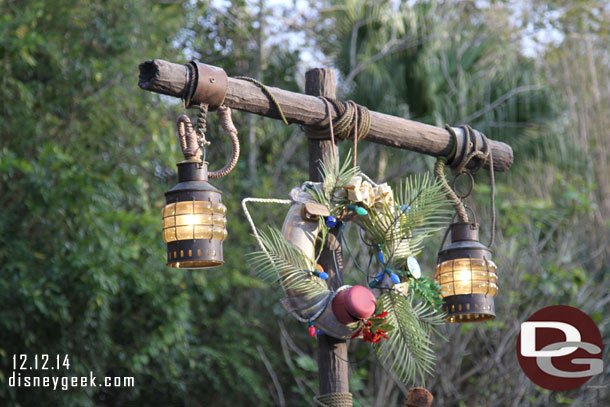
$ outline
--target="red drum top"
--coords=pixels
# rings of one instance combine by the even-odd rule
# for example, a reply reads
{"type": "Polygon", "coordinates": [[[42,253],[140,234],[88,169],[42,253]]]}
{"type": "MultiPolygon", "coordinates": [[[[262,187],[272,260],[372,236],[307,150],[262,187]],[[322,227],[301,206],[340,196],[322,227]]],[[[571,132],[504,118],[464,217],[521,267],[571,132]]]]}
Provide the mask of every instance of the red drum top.
{"type": "Polygon", "coordinates": [[[367,319],[373,315],[376,307],[376,300],[374,294],[367,288],[363,286],[354,286],[346,290],[340,291],[333,300],[332,306],[332,310],[338,321],[344,324],[349,324],[363,319],[367,319]]]}

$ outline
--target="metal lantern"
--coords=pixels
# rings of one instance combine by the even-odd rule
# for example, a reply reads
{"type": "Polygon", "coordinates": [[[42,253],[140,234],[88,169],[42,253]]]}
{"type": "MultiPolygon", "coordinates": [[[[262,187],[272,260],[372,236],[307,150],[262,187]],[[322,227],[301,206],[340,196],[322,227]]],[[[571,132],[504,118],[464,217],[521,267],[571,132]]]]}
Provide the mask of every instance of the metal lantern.
{"type": "Polygon", "coordinates": [[[458,323],[486,321],[495,318],[494,298],[498,293],[497,280],[497,267],[492,260],[492,254],[489,248],[479,242],[479,225],[475,223],[454,223],[450,226],[451,238],[451,244],[439,252],[436,269],[435,280],[441,287],[441,293],[444,302],[443,309],[447,314],[446,321],[458,323]]]}
{"type": "Polygon", "coordinates": [[[163,209],[162,213],[163,221],[163,237],[167,247],[168,266],[175,268],[208,268],[223,265],[223,242],[227,237],[226,220],[226,208],[221,201],[222,192],[208,183],[208,163],[197,160],[187,160],[177,164],[178,170],[178,184],[165,193],[167,205],[163,209]]]}

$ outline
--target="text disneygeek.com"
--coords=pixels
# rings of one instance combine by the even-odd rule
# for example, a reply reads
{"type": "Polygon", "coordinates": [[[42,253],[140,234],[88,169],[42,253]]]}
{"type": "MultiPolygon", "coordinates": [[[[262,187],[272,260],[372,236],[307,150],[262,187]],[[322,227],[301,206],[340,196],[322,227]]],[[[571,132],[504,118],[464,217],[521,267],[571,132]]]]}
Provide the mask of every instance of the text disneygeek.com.
{"type": "Polygon", "coordinates": [[[62,371],[68,373],[70,366],[70,359],[68,355],[50,355],[46,354],[34,355],[29,355],[22,354],[18,355],[13,355],[13,371],[8,380],[9,387],[37,388],[46,388],[66,391],[72,388],[83,387],[135,387],[135,381],[133,377],[104,377],[100,379],[90,371],[88,376],[45,376],[41,374],[62,371]],[[30,375],[34,370],[38,375],[30,375]]]}

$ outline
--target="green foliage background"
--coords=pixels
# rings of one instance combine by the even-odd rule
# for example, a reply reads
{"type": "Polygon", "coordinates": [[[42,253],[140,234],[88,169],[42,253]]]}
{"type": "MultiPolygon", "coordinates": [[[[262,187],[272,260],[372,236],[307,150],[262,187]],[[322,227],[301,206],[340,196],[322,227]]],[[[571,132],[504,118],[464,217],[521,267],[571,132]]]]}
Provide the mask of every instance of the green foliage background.
{"type": "MultiPolygon", "coordinates": [[[[340,96],[383,112],[438,125],[466,121],[493,138],[508,142],[515,149],[515,165],[507,174],[497,174],[498,237],[495,251],[501,274],[496,321],[476,326],[447,326],[441,330],[449,342],[438,339],[438,367],[425,383],[442,406],[513,405],[604,405],[609,396],[608,387],[554,394],[532,385],[517,367],[513,346],[519,323],[544,305],[565,304],[580,307],[596,320],[607,344],[610,252],[609,112],[610,107],[609,10],[603,1],[527,1],[522,10],[512,2],[381,1],[309,2],[296,13],[291,4],[266,6],[264,2],[196,2],[166,1],[2,0],[0,12],[0,406],[172,406],[311,405],[316,389],[315,343],[308,339],[306,328],[286,316],[279,305],[280,294],[256,279],[244,255],[255,247],[238,202],[245,196],[283,197],[307,176],[306,143],[298,129],[237,112],[234,116],[245,154],[232,175],[217,182],[229,211],[229,229],[224,268],[201,272],[166,269],[159,224],[164,191],[175,182],[174,165],[179,159],[173,120],[183,110],[177,101],[144,92],[137,87],[137,64],[152,57],[182,62],[193,58],[224,67],[230,75],[253,75],[271,85],[301,92],[304,70],[321,63],[338,68],[340,96]],[[135,376],[136,387],[56,391],[9,387],[13,354],[70,354],[72,375],[135,376]],[[555,42],[539,39],[535,54],[525,52],[522,41],[543,30],[561,34],[555,42]],[[271,382],[269,367],[278,378],[283,396],[271,382]]],[[[383,371],[365,346],[351,345],[350,386],[359,406],[401,405],[406,389],[383,371]]],[[[363,143],[359,152],[360,165],[371,177],[396,181],[405,174],[431,170],[433,159],[363,143]]],[[[479,174],[473,203],[483,225],[489,218],[487,174],[479,174]]],[[[212,116],[209,126],[214,144],[209,161],[219,167],[229,152],[212,116]]],[[[254,211],[257,224],[282,222],[282,208],[254,211]]],[[[427,247],[420,261],[431,276],[436,247],[427,247]]],[[[368,252],[354,244],[358,264],[367,264],[368,252]]],[[[607,385],[609,368],[589,384],[607,385]]]]}

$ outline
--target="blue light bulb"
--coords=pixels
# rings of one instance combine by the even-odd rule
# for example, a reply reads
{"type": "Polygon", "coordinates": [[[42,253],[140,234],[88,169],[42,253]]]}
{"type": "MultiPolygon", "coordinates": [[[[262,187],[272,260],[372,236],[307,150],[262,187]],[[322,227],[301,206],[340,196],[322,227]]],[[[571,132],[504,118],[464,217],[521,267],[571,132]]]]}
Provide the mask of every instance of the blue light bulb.
{"type": "Polygon", "coordinates": [[[326,272],[317,270],[312,270],[314,271],[310,271],[312,274],[324,280],[325,280],[328,278],[328,274],[326,272]]]}
{"type": "Polygon", "coordinates": [[[337,219],[333,216],[332,215],[327,217],[325,223],[328,228],[334,228],[337,224],[337,219]]]}

